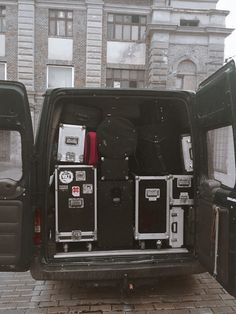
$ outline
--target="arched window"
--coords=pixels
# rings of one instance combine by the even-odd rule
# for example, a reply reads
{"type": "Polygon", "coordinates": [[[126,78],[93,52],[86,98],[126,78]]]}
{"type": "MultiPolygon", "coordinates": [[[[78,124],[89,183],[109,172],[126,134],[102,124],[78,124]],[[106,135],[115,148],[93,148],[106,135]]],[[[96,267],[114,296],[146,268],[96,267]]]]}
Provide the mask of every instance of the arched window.
{"type": "Polygon", "coordinates": [[[196,67],[195,63],[189,60],[185,60],[181,62],[180,62],[177,69],[177,75],[176,86],[178,89],[191,90],[196,90],[197,86],[196,67]]]}

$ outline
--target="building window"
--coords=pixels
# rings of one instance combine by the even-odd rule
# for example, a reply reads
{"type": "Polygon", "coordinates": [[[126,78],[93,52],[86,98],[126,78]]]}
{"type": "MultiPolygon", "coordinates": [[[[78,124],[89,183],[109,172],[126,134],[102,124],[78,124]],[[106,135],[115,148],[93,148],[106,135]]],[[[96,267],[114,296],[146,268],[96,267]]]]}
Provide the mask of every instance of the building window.
{"type": "Polygon", "coordinates": [[[48,65],[47,70],[47,88],[66,87],[74,87],[74,69],[73,67],[65,66],[58,66],[48,65]]]}
{"type": "Polygon", "coordinates": [[[6,30],[6,8],[4,6],[0,6],[0,33],[4,33],[6,30]]]}
{"type": "Polygon", "coordinates": [[[130,15],[112,14],[108,14],[108,40],[134,41],[144,41],[145,37],[146,25],[147,20],[146,16],[136,15],[130,15]]]}
{"type": "Polygon", "coordinates": [[[192,20],[180,19],[180,26],[186,26],[195,27],[199,26],[199,20],[196,19],[192,20]]]}
{"type": "Polygon", "coordinates": [[[6,80],[7,79],[6,64],[7,63],[1,62],[0,63],[0,80],[6,80]]]}
{"type": "Polygon", "coordinates": [[[197,81],[196,72],[197,72],[195,63],[194,63],[190,60],[185,60],[179,63],[177,70],[177,75],[176,86],[178,89],[191,90],[196,90],[197,86],[197,81]]]}
{"type": "Polygon", "coordinates": [[[106,85],[107,87],[122,88],[144,88],[145,72],[144,70],[135,70],[115,69],[107,69],[106,85]]]}
{"type": "Polygon", "coordinates": [[[62,10],[49,10],[49,36],[51,36],[72,37],[73,33],[73,13],[72,11],[62,10]]]}

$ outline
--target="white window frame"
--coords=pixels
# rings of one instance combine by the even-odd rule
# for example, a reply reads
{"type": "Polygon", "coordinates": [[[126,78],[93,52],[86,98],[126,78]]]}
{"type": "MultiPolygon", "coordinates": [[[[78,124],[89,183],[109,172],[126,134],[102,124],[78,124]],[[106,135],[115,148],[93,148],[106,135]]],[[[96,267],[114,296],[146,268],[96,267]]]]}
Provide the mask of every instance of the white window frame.
{"type": "MultiPolygon", "coordinates": [[[[47,78],[46,87],[49,88],[48,86],[49,74],[49,70],[50,66],[52,69],[52,67],[57,68],[66,68],[66,69],[70,68],[72,71],[71,70],[72,80],[72,84],[71,86],[73,89],[74,85],[74,66],[58,65],[48,64],[47,67],[47,78]]],[[[56,88],[58,87],[54,87],[52,88],[56,88]]],[[[58,89],[60,87],[59,85],[58,89]]]]}
{"type": "Polygon", "coordinates": [[[5,34],[6,32],[6,6],[2,5],[0,5],[0,34],[5,34]],[[3,20],[5,20],[5,23],[3,23],[3,20]],[[3,12],[3,11],[5,11],[4,15],[3,12]]]}
{"type": "Polygon", "coordinates": [[[73,10],[57,9],[49,9],[48,18],[48,31],[49,37],[57,37],[68,38],[72,38],[73,36],[73,10]],[[58,34],[58,24],[56,23],[60,22],[60,21],[65,23],[65,35],[62,35],[58,34]],[[71,35],[68,35],[68,22],[71,22],[72,24],[72,28],[71,35]],[[52,31],[50,26],[50,22],[53,21],[55,22],[55,28],[53,32],[52,31]],[[64,12],[66,16],[63,18],[59,17],[58,14],[60,12],[64,12]],[[55,16],[56,17],[51,17],[49,13],[54,12],[55,16]],[[72,14],[72,18],[67,17],[68,13],[70,13],[72,14]]]}

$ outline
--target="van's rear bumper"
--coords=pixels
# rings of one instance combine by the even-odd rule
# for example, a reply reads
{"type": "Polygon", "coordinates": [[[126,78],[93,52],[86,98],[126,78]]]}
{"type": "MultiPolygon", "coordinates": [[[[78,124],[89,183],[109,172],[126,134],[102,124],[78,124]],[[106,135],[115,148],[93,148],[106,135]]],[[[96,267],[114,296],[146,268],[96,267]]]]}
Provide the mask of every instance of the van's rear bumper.
{"type": "Polygon", "coordinates": [[[39,256],[35,256],[32,262],[30,270],[33,278],[37,280],[69,280],[92,281],[100,281],[121,280],[124,278],[129,278],[129,280],[152,280],[161,276],[173,276],[193,274],[204,272],[204,270],[200,265],[196,258],[189,254],[188,256],[184,255],[163,257],[160,259],[140,261],[136,263],[134,262],[130,263],[129,261],[120,263],[116,263],[115,261],[109,263],[105,262],[81,263],[74,261],[67,260],[46,262],[45,259],[41,259],[39,256]]]}

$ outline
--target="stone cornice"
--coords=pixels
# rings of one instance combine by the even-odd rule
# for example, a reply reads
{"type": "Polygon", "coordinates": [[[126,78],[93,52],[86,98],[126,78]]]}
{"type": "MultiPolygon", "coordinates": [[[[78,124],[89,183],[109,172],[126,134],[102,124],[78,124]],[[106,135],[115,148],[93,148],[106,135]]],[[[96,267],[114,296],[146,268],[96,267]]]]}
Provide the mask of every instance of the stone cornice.
{"type": "Polygon", "coordinates": [[[87,4],[96,5],[100,5],[98,6],[104,5],[104,1],[102,0],[85,0],[85,3],[87,4]]]}
{"type": "Polygon", "coordinates": [[[19,0],[4,0],[6,1],[3,0],[1,2],[0,0],[0,5],[17,5],[18,1],[19,0]]]}
{"type": "Polygon", "coordinates": [[[164,7],[160,7],[152,6],[152,11],[163,11],[173,13],[189,13],[196,14],[213,15],[221,15],[226,16],[228,15],[230,11],[226,10],[210,9],[212,10],[201,9],[203,10],[197,9],[189,9],[191,8],[186,9],[182,8],[164,7]]]}
{"type": "Polygon", "coordinates": [[[107,11],[116,13],[120,13],[125,14],[125,13],[142,14],[149,14],[151,11],[151,7],[149,6],[142,6],[126,5],[125,7],[120,5],[112,4],[108,3],[110,4],[104,4],[104,10],[107,11]]]}
{"type": "Polygon", "coordinates": [[[86,7],[86,5],[85,0],[47,0],[35,0],[35,3],[37,7],[41,7],[52,8],[50,7],[60,8],[81,9],[85,9],[86,7]]]}
{"type": "Polygon", "coordinates": [[[217,27],[207,26],[209,27],[205,27],[205,31],[209,33],[213,33],[222,34],[230,35],[234,30],[233,28],[225,28],[217,27]]]}
{"type": "Polygon", "coordinates": [[[169,24],[165,24],[161,23],[163,24],[148,24],[147,27],[147,34],[149,34],[151,32],[155,31],[159,30],[157,31],[168,32],[172,32],[177,30],[178,26],[174,24],[173,25],[169,24]]]}
{"type": "MultiPolygon", "coordinates": [[[[207,3],[205,2],[211,2],[217,4],[217,2],[220,0],[187,0],[190,2],[196,2],[194,3],[199,2],[197,3],[201,2],[205,3],[203,2],[207,3]]],[[[186,0],[178,0],[179,2],[183,1],[181,2],[186,2],[186,0]]]]}
{"type": "Polygon", "coordinates": [[[225,10],[215,9],[216,10],[210,9],[212,10],[209,10],[207,14],[210,15],[214,15],[219,14],[227,16],[230,12],[229,10],[225,10]]]}
{"type": "Polygon", "coordinates": [[[223,35],[227,36],[231,34],[234,29],[229,28],[215,27],[210,26],[200,27],[182,27],[175,24],[165,24],[161,23],[163,24],[148,24],[147,27],[147,33],[148,35],[153,32],[157,31],[162,32],[167,32],[174,33],[172,32],[181,33],[200,34],[216,34],[223,35]]]}

